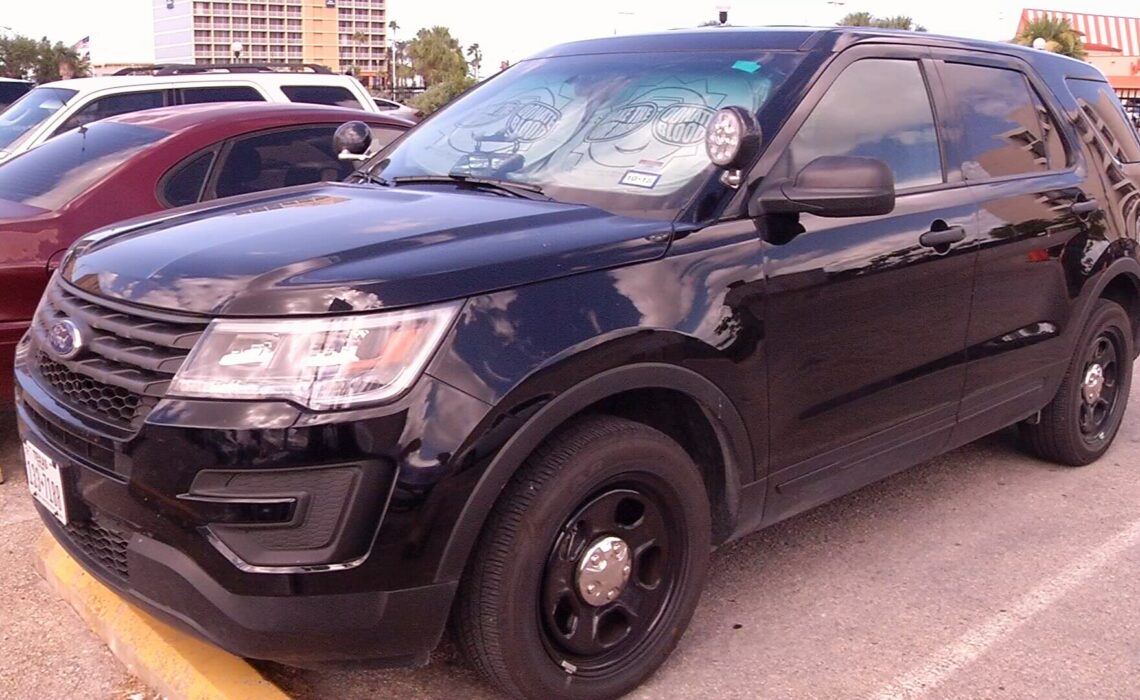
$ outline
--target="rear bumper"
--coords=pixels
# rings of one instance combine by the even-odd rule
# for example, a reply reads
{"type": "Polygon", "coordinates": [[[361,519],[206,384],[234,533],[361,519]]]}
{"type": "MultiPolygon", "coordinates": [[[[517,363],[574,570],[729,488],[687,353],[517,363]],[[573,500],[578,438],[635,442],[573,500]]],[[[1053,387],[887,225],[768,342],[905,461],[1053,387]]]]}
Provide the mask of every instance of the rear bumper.
{"type": "Polygon", "coordinates": [[[441,636],[456,586],[455,582],[412,589],[331,595],[260,596],[235,594],[223,588],[190,558],[171,547],[137,533],[127,533],[126,557],[129,579],[115,574],[78,544],[54,517],[41,510],[40,516],[54,537],[89,573],[116,592],[157,617],[237,655],[248,658],[267,659],[298,666],[320,666],[367,659],[394,666],[425,664],[441,636]]]}

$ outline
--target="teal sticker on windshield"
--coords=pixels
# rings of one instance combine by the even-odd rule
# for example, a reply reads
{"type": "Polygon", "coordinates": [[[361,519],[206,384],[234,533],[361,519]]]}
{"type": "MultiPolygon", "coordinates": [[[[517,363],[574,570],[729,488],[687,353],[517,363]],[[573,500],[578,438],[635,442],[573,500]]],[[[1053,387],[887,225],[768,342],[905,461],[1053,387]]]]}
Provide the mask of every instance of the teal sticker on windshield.
{"type": "Polygon", "coordinates": [[[733,69],[740,70],[749,73],[755,73],[760,70],[761,66],[758,62],[746,60],[737,60],[732,67],[733,69]]]}

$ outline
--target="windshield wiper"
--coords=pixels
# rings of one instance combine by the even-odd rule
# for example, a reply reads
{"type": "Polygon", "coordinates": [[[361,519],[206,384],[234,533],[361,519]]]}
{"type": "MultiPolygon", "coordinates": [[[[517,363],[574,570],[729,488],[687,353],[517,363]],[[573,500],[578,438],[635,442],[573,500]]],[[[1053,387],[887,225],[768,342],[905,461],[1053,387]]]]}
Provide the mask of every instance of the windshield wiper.
{"type": "Polygon", "coordinates": [[[478,188],[503,192],[516,197],[537,200],[549,201],[552,199],[545,195],[541,187],[533,184],[518,183],[490,178],[473,177],[462,174],[450,174],[448,175],[420,175],[395,177],[391,180],[392,184],[431,183],[448,183],[465,185],[478,188]]]}
{"type": "Polygon", "coordinates": [[[346,178],[346,181],[351,182],[357,182],[361,181],[384,186],[390,186],[390,182],[384,178],[362,170],[355,171],[346,178]]]}

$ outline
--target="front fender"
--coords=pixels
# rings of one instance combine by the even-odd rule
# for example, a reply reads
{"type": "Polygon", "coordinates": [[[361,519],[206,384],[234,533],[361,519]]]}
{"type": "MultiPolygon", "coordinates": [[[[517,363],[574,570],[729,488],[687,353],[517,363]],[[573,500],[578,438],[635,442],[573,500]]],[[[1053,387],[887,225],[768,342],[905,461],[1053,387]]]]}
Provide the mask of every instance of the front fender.
{"type": "Polygon", "coordinates": [[[440,561],[435,581],[450,581],[460,577],[489,513],[508,482],[525,460],[549,436],[567,421],[590,406],[608,397],[632,390],[650,388],[675,390],[695,400],[702,409],[716,433],[723,458],[725,507],[732,530],[739,517],[742,475],[752,475],[751,447],[744,421],[724,392],[710,381],[694,371],[674,365],[659,363],[645,363],[614,368],[595,375],[577,384],[544,403],[530,415],[498,451],[482,474],[459,516],[440,561]]]}

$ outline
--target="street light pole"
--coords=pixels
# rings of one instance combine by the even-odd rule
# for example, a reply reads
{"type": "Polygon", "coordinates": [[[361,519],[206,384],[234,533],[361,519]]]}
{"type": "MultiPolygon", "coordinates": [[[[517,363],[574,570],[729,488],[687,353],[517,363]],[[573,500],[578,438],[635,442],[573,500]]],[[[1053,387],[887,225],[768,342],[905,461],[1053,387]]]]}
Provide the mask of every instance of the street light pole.
{"type": "Polygon", "coordinates": [[[231,50],[233,53],[234,63],[240,63],[240,57],[244,47],[240,41],[234,41],[231,45],[231,50]]]}

